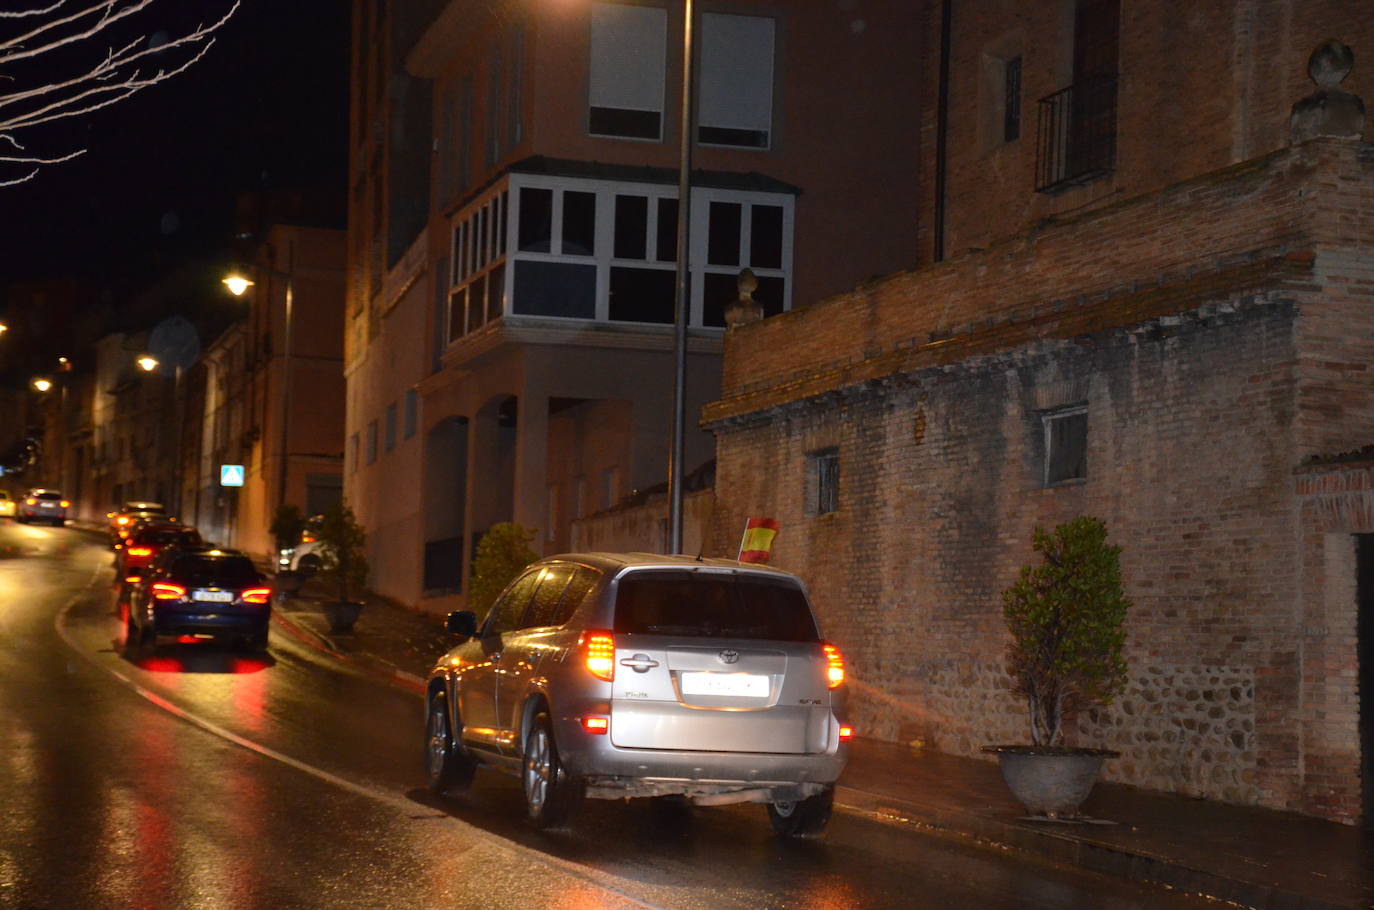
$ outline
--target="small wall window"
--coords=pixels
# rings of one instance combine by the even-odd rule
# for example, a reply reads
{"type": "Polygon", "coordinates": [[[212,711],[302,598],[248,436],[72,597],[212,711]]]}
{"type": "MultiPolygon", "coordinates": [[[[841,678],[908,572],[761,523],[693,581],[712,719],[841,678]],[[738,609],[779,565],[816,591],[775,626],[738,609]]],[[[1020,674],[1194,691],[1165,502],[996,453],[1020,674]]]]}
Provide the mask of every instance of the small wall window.
{"type": "Polygon", "coordinates": [[[359,434],[355,432],[351,436],[349,443],[348,457],[350,469],[350,472],[356,472],[359,464],[360,446],[360,439],[359,434]]]}
{"type": "Polygon", "coordinates": [[[369,465],[376,461],[378,454],[378,422],[374,420],[368,424],[367,431],[367,445],[366,460],[369,465]]]}
{"type": "Polygon", "coordinates": [[[398,423],[398,406],[396,402],[392,402],[387,407],[385,413],[384,436],[384,451],[391,452],[396,447],[398,423]]]}
{"type": "Polygon", "coordinates": [[[839,452],[837,448],[826,448],[808,454],[807,498],[806,513],[809,518],[832,513],[838,510],[840,472],[839,452]]]}
{"type": "Polygon", "coordinates": [[[1005,144],[1019,140],[1021,125],[1021,102],[1022,58],[1018,55],[1004,62],[1003,67],[1003,122],[1002,137],[1005,144]]]}
{"type": "Polygon", "coordinates": [[[418,395],[416,389],[410,389],[405,392],[404,403],[404,438],[409,439],[416,433],[418,421],[418,395]]]}
{"type": "Polygon", "coordinates": [[[545,541],[554,542],[557,538],[558,526],[560,518],[559,509],[560,489],[557,484],[548,484],[546,488],[546,517],[544,537],[545,541]]]}
{"type": "Polygon", "coordinates": [[[1086,479],[1087,473],[1086,455],[1087,447],[1087,406],[1071,406],[1043,414],[1045,464],[1044,479],[1045,486],[1086,479]]]}
{"type": "Polygon", "coordinates": [[[616,467],[606,468],[602,473],[601,496],[602,509],[613,507],[619,500],[621,493],[620,469],[616,467]]]}
{"type": "Polygon", "coordinates": [[[702,15],[701,66],[697,140],[703,144],[768,149],[771,142],[774,47],[774,19],[727,14],[706,13],[702,15]]]}

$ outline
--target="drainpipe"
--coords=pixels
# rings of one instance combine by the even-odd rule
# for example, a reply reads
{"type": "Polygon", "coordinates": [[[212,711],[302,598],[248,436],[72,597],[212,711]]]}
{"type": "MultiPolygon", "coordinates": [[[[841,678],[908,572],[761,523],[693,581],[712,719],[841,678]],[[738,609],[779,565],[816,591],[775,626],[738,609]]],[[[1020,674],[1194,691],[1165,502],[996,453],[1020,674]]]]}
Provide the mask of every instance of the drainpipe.
{"type": "Polygon", "coordinates": [[[943,0],[941,10],[941,36],[938,95],[936,160],[935,165],[935,191],[933,261],[940,262],[945,258],[945,236],[948,116],[949,96],[952,0],[943,0]]]}

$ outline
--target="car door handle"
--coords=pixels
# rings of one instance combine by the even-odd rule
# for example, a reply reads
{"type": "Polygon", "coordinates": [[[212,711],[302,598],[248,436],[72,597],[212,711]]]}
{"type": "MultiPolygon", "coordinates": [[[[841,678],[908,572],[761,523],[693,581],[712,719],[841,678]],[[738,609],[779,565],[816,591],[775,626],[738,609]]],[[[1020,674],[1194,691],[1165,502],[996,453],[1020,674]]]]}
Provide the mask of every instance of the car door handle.
{"type": "Polygon", "coordinates": [[[651,659],[648,655],[642,654],[636,654],[632,657],[620,660],[621,665],[630,667],[639,673],[645,673],[650,669],[661,665],[658,661],[651,659]]]}

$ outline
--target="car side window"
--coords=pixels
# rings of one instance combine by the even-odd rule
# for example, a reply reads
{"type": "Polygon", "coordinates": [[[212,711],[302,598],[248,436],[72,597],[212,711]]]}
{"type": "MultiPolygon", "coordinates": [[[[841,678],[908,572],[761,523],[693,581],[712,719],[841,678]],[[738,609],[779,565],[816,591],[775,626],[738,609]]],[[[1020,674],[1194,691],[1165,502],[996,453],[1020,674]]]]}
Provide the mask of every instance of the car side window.
{"type": "Polygon", "coordinates": [[[601,577],[601,573],[583,566],[579,566],[565,590],[550,625],[561,625],[566,624],[587,596],[596,586],[601,577]]]}
{"type": "Polygon", "coordinates": [[[552,566],[540,571],[538,584],[535,590],[528,609],[520,625],[521,628],[543,627],[557,624],[553,620],[559,600],[573,572],[573,566],[552,566]]]}
{"type": "Polygon", "coordinates": [[[486,638],[514,630],[523,614],[539,577],[539,571],[535,570],[527,573],[510,586],[492,607],[484,626],[482,636],[486,638]]]}

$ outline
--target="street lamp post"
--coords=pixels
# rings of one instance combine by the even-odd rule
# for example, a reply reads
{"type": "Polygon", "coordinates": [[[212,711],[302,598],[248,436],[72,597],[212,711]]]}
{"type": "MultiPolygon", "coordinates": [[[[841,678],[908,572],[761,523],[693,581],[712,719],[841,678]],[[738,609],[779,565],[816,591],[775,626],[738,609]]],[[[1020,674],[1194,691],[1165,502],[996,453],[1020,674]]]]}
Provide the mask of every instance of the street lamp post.
{"type": "MultiPolygon", "coordinates": [[[[276,505],[280,507],[285,504],[288,475],[289,412],[290,402],[294,281],[294,244],[290,244],[286,271],[282,271],[253,263],[250,267],[256,272],[272,277],[284,279],[284,320],[280,401],[279,466],[276,505]]],[[[230,274],[221,281],[236,296],[242,296],[255,282],[237,274],[230,274]]],[[[269,285],[268,303],[270,307],[271,298],[269,285]]]]}
{"type": "MultiPolygon", "coordinates": [[[[181,514],[182,448],[181,441],[182,421],[182,405],[180,399],[180,390],[182,367],[179,360],[174,366],[172,398],[173,420],[173,439],[171,448],[172,466],[172,507],[176,514],[181,514]]],[[[135,361],[138,366],[147,373],[154,373],[160,365],[160,360],[149,354],[144,354],[135,361]]]]}
{"type": "Polygon", "coordinates": [[[682,549],[683,518],[682,513],[685,440],[687,329],[690,313],[690,210],[693,102],[693,0],[684,0],[682,103],[681,108],[678,224],[674,336],[674,393],[671,440],[668,470],[669,492],[668,553],[679,553],[682,549]]]}

